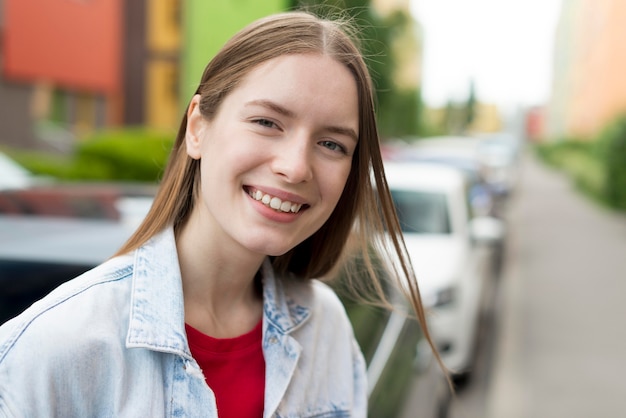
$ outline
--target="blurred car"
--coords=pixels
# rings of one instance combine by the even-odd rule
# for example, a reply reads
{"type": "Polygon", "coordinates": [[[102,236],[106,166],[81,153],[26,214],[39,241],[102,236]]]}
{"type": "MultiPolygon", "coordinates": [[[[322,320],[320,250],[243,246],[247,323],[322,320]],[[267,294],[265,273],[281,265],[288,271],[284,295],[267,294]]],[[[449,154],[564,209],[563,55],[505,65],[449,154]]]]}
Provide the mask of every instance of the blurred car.
{"type": "MultiPolygon", "coordinates": [[[[59,189],[56,196],[51,189],[0,192],[0,220],[0,324],[17,315],[33,303],[64,282],[94,267],[113,255],[132,233],[149,208],[150,196],[128,195],[110,188],[88,192],[79,187],[73,190],[59,189]]],[[[356,337],[363,350],[368,367],[369,417],[393,417],[401,414],[405,402],[416,401],[415,416],[430,418],[445,418],[451,398],[445,377],[426,349],[417,354],[417,347],[423,347],[424,338],[416,321],[400,310],[391,312],[356,303],[344,298],[344,303],[354,327],[356,337]],[[417,356],[420,367],[413,367],[417,356]]]]}
{"type": "Polygon", "coordinates": [[[468,199],[467,180],[458,170],[438,164],[386,161],[385,166],[386,176],[396,208],[407,247],[418,281],[425,306],[430,310],[429,323],[431,331],[445,364],[458,377],[469,375],[472,369],[480,322],[486,311],[487,296],[494,285],[492,265],[493,243],[501,239],[504,228],[500,220],[490,217],[472,217],[468,199]]]}
{"type": "Polygon", "coordinates": [[[5,154],[0,151],[0,190],[18,188],[28,187],[35,183],[35,178],[30,172],[5,154]]]}
{"type": "Polygon", "coordinates": [[[513,193],[519,176],[518,171],[518,165],[521,148],[520,142],[514,135],[502,132],[479,136],[480,140],[478,147],[478,152],[479,158],[487,170],[486,174],[496,194],[500,196],[507,197],[513,193]]]}
{"type": "MultiPolygon", "coordinates": [[[[434,163],[452,167],[461,171],[466,178],[468,198],[472,217],[496,217],[506,221],[506,203],[509,192],[502,187],[496,174],[498,168],[493,165],[487,165],[483,138],[459,137],[434,137],[416,141],[395,152],[392,157],[392,161],[405,161],[434,163]]],[[[492,268],[496,277],[501,276],[505,260],[506,235],[502,234],[499,240],[491,244],[494,252],[492,268]]]]}
{"type": "Polygon", "coordinates": [[[407,312],[407,308],[398,296],[396,310],[391,311],[374,307],[346,298],[342,298],[354,329],[356,338],[364,354],[367,366],[368,396],[368,417],[373,418],[378,417],[382,418],[404,416],[413,416],[439,418],[447,418],[452,399],[451,392],[444,374],[432,355],[417,321],[407,312]]]}
{"type": "Polygon", "coordinates": [[[137,222],[137,216],[140,221],[150,208],[156,188],[152,185],[125,183],[57,183],[50,185],[33,185],[25,187],[0,190],[0,214],[9,215],[47,216],[65,218],[78,218],[120,220],[127,222],[137,222]]]}
{"type": "Polygon", "coordinates": [[[486,168],[480,157],[479,148],[480,140],[463,137],[438,137],[417,140],[400,148],[396,148],[396,152],[390,153],[389,161],[406,161],[436,163],[451,166],[463,172],[468,183],[469,200],[473,210],[478,215],[498,215],[497,198],[494,187],[488,180],[486,176],[486,168]]]}
{"type": "Polygon", "coordinates": [[[15,315],[65,281],[78,275],[107,259],[127,240],[148,211],[152,201],[153,187],[147,186],[102,184],[98,185],[63,185],[0,190],[0,286],[0,323],[15,315]]]}
{"type": "Polygon", "coordinates": [[[130,225],[108,219],[72,219],[53,217],[43,217],[0,215],[0,229],[2,237],[0,241],[0,305],[0,323],[12,318],[36,301],[64,282],[83,273],[113,255],[132,233],[133,229],[130,225]]]}

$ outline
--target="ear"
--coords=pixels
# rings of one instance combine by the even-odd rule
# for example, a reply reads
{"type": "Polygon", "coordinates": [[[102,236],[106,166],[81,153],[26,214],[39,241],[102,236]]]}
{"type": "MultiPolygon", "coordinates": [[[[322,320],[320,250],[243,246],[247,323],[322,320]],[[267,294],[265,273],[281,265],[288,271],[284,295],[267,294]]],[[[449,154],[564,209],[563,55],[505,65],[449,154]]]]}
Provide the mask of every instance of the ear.
{"type": "Polygon", "coordinates": [[[201,148],[204,129],[206,126],[206,121],[202,115],[199,108],[200,102],[200,95],[196,94],[192,99],[187,110],[187,121],[185,137],[186,151],[189,156],[194,159],[200,159],[201,155],[201,148]]]}

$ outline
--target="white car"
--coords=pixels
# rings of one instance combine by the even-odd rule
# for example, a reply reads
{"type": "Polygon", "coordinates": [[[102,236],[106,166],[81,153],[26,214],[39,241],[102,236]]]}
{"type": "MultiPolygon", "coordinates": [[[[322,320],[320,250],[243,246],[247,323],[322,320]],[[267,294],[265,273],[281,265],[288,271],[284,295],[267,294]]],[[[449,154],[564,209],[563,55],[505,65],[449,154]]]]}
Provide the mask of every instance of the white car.
{"type": "Polygon", "coordinates": [[[498,219],[481,217],[472,218],[467,192],[466,178],[459,170],[436,164],[405,162],[385,162],[385,169],[388,182],[396,207],[407,247],[416,275],[425,306],[429,312],[429,325],[435,341],[445,364],[457,376],[465,376],[471,371],[479,325],[487,294],[493,284],[491,264],[492,249],[490,244],[500,239],[503,233],[502,223],[498,219]]]}
{"type": "Polygon", "coordinates": [[[0,152],[0,190],[9,189],[16,189],[29,187],[33,185],[34,181],[33,175],[27,170],[5,154],[0,152]]]}

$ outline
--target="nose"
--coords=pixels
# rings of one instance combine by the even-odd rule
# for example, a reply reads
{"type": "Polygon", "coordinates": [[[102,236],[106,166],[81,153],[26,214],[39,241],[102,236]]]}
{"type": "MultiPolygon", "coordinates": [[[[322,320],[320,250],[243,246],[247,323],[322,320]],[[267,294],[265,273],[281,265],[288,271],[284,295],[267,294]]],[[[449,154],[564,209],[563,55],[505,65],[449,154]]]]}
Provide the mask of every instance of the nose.
{"type": "Polygon", "coordinates": [[[286,138],[277,145],[274,157],[272,163],[272,168],[273,172],[281,176],[287,181],[294,184],[310,181],[313,177],[312,162],[312,151],[310,147],[308,139],[303,135],[298,135],[290,138],[286,138]]]}

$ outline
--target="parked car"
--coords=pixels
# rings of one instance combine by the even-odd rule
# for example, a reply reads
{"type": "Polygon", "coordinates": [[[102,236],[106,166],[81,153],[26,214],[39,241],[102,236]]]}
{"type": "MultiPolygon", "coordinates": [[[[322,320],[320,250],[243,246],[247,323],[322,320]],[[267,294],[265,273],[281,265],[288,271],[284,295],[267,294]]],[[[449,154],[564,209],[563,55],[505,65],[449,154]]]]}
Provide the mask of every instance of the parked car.
{"type": "Polygon", "coordinates": [[[20,165],[4,153],[0,152],[0,190],[27,187],[31,185],[35,182],[35,177],[25,168],[20,165]]]}
{"type": "Polygon", "coordinates": [[[495,191],[498,195],[506,197],[512,194],[516,187],[519,176],[519,167],[518,167],[521,150],[521,142],[517,137],[512,134],[504,132],[498,132],[479,136],[480,140],[478,148],[478,153],[483,165],[487,168],[487,176],[495,191]]]}
{"type": "Polygon", "coordinates": [[[501,221],[492,217],[472,217],[468,200],[467,181],[463,174],[455,169],[438,164],[386,161],[385,168],[388,182],[396,207],[408,251],[414,267],[425,305],[430,310],[429,325],[444,362],[458,377],[467,376],[472,369],[480,322],[486,310],[487,296],[494,285],[492,266],[493,244],[502,238],[503,226],[501,221]]]}
{"type": "Polygon", "coordinates": [[[149,186],[103,185],[75,185],[37,186],[0,191],[0,290],[0,323],[15,315],[65,281],[78,275],[107,259],[128,239],[145,215],[151,205],[153,188],[149,186]]]}
{"type": "MultiPolygon", "coordinates": [[[[466,179],[469,204],[472,210],[471,217],[496,217],[506,221],[506,202],[508,195],[498,182],[501,177],[496,177],[497,167],[487,165],[483,145],[485,140],[481,138],[459,137],[436,137],[416,141],[392,154],[392,161],[403,161],[422,162],[439,164],[455,168],[463,173],[466,179]]],[[[499,240],[492,244],[494,254],[492,268],[496,277],[500,277],[503,270],[506,240],[506,235],[502,234],[499,240]]]]}
{"type": "MultiPolygon", "coordinates": [[[[12,214],[0,214],[0,229],[2,236],[0,243],[0,323],[12,318],[65,281],[77,276],[112,256],[131,234],[148,207],[144,196],[129,197],[119,193],[115,199],[111,194],[100,192],[90,196],[63,191],[56,198],[58,202],[49,206],[56,209],[46,213],[44,201],[55,201],[47,188],[45,200],[30,193],[0,192],[0,207],[11,208],[12,214]],[[19,214],[19,208],[23,208],[28,215],[19,214]],[[19,197],[27,198],[18,205],[19,197]]],[[[416,406],[415,416],[430,418],[445,418],[450,401],[450,393],[444,375],[423,344],[424,338],[416,321],[400,310],[393,312],[374,308],[343,298],[345,305],[368,365],[369,417],[399,417],[408,400],[416,406]],[[416,347],[422,347],[418,356],[416,347]]]]}
{"type": "Polygon", "coordinates": [[[17,314],[64,282],[79,275],[112,256],[131,234],[133,227],[129,224],[109,219],[90,219],[86,218],[74,219],[45,216],[28,216],[0,215],[0,229],[2,237],[0,243],[0,322],[4,322],[17,314]]]}
{"type": "Polygon", "coordinates": [[[469,198],[474,212],[479,215],[498,215],[497,198],[495,190],[486,177],[486,169],[478,151],[480,140],[470,138],[452,137],[438,137],[434,138],[417,140],[400,148],[396,147],[395,152],[388,152],[390,161],[406,161],[436,163],[454,167],[462,172],[467,177],[469,198]]]}

